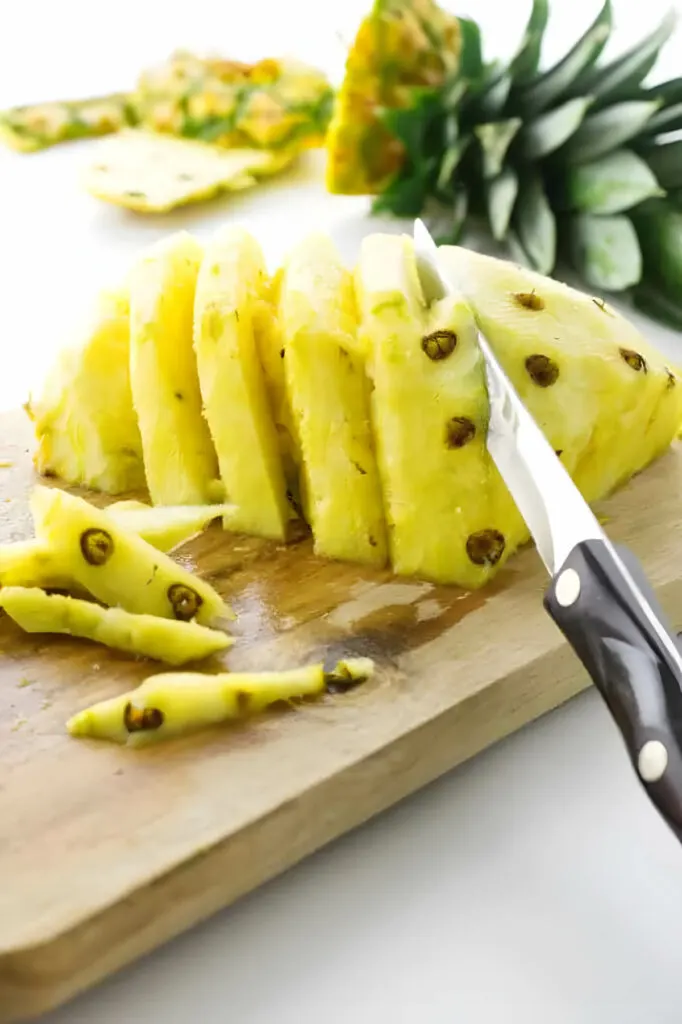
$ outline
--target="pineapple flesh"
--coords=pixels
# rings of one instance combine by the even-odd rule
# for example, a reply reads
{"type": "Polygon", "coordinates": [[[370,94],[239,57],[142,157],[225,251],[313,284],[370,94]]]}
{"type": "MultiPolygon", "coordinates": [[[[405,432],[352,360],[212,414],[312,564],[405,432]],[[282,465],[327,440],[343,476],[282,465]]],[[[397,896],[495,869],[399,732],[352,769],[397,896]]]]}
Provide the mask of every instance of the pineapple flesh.
{"type": "Polygon", "coordinates": [[[194,338],[200,386],[206,416],[218,457],[220,475],[228,497],[238,507],[225,525],[232,529],[277,540],[285,539],[290,513],[278,436],[271,412],[266,383],[254,331],[254,307],[262,307],[269,288],[269,280],[261,250],[254,238],[242,229],[229,227],[219,233],[207,249],[198,280],[195,308],[194,338]]]}
{"type": "Polygon", "coordinates": [[[290,254],[283,269],[279,307],[286,380],[302,462],[306,511],[313,533],[316,553],[326,557],[383,566],[387,557],[386,532],[380,484],[370,425],[369,388],[365,370],[365,355],[357,338],[358,322],[352,274],[344,267],[330,238],[315,234],[301,242],[290,254]]]}
{"type": "Polygon", "coordinates": [[[129,304],[127,290],[105,291],[100,295],[80,342],[62,351],[47,377],[40,398],[29,400],[26,409],[34,423],[37,445],[34,460],[38,472],[47,476],[56,476],[68,483],[114,494],[145,487],[140,434],[132,402],[129,365],[130,351],[129,304]]]}
{"type": "Polygon", "coordinates": [[[60,572],[73,580],[105,605],[122,607],[128,611],[208,625],[231,615],[230,609],[210,585],[181,567],[166,554],[157,550],[133,533],[120,526],[111,516],[82,499],[59,490],[39,487],[32,492],[31,505],[37,538],[51,553],[60,572]]]}
{"type": "Polygon", "coordinates": [[[105,608],[89,601],[55,594],[50,595],[36,588],[4,587],[0,592],[0,607],[25,631],[31,633],[58,633],[91,640],[137,656],[148,657],[176,666],[203,659],[219,652],[230,646],[234,641],[224,633],[192,622],[177,621],[144,614],[133,614],[120,608],[105,608]]]}
{"type": "Polygon", "coordinates": [[[208,427],[203,417],[196,362],[192,341],[193,312],[196,283],[202,256],[200,244],[186,232],[177,232],[152,246],[140,256],[130,276],[131,361],[130,367],[133,401],[139,422],[148,490],[154,505],[197,505],[209,503],[215,493],[217,462],[208,427]]]}

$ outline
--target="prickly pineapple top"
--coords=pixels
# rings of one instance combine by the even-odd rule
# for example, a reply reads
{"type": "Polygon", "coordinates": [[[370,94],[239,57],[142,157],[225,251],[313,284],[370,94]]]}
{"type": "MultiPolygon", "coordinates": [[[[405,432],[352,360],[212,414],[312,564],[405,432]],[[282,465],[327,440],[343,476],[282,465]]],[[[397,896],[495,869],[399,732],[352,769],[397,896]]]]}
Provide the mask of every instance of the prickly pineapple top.
{"type": "Polygon", "coordinates": [[[331,192],[364,194],[378,192],[402,163],[404,152],[402,145],[382,125],[380,119],[382,108],[403,108],[412,102],[411,90],[416,86],[439,86],[457,66],[460,48],[460,31],[457,19],[441,10],[432,0],[376,0],[373,11],[362,23],[347,59],[345,79],[339,93],[327,141],[328,158],[327,185],[331,192]]]}

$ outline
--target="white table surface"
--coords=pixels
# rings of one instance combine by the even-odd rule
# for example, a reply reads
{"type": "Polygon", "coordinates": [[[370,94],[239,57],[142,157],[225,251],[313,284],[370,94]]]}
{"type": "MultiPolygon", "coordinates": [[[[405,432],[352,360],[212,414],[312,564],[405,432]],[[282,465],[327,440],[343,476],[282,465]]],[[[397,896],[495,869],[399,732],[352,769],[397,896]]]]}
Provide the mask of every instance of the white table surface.
{"type": "MultiPolygon", "coordinates": [[[[366,1024],[678,1024],[682,1017],[682,852],[642,796],[607,713],[591,692],[487,752],[190,933],[43,1020],[45,1024],[171,1024],[199,1020],[208,1024],[302,1024],[309,1021],[366,1024]]],[[[180,226],[205,236],[226,219],[243,222],[257,232],[273,264],[302,230],[329,229],[349,260],[365,232],[399,226],[367,221],[365,200],[328,197],[320,184],[317,159],[254,193],[148,220],[100,204],[79,190],[78,169],[92,152],[88,143],[23,158],[0,152],[0,409],[21,402],[98,287],[116,279],[138,247],[180,226]]],[[[179,46],[214,48],[245,58],[293,51],[338,73],[343,54],[338,37],[349,39],[366,2],[192,0],[190,4],[121,0],[115,5],[25,0],[9,9],[0,43],[0,105],[124,88],[139,68],[179,46]]],[[[470,5],[485,29],[491,56],[508,50],[518,36],[526,5],[519,0],[478,0],[470,5]]],[[[594,14],[596,3],[557,4],[547,50],[556,55],[594,14]]],[[[665,1],[647,3],[645,20],[631,0],[615,0],[620,46],[628,45],[664,9],[665,1]]],[[[682,357],[681,337],[645,324],[650,337],[682,357]]],[[[677,73],[682,45],[680,35],[661,61],[661,75],[677,73]]]]}

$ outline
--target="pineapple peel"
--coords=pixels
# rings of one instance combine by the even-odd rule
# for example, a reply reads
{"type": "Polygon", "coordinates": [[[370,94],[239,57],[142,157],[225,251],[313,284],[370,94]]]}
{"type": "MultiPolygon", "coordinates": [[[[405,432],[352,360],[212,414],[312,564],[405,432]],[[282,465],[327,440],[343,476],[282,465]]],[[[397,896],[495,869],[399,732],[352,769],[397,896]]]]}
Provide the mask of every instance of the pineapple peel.
{"type": "Polygon", "coordinates": [[[120,608],[106,608],[92,602],[54,594],[50,595],[36,588],[4,587],[0,591],[0,606],[25,631],[31,633],[58,633],[88,639],[134,655],[152,658],[173,665],[179,665],[208,657],[229,647],[234,641],[224,633],[190,622],[176,621],[143,614],[133,614],[120,608]]]}

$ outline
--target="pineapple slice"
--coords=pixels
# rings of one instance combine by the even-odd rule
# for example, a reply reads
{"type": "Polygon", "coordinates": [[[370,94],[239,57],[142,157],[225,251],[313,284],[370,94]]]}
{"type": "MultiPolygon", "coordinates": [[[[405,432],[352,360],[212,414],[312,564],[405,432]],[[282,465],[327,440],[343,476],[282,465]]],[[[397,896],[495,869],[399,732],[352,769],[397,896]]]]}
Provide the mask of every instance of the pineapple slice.
{"type": "Polygon", "coordinates": [[[218,456],[220,474],[228,496],[237,506],[237,511],[225,524],[229,528],[278,540],[284,539],[290,514],[278,437],[271,411],[265,379],[254,334],[254,305],[262,306],[270,286],[262,253],[256,240],[243,229],[229,227],[219,232],[207,249],[198,278],[195,307],[194,339],[200,386],[206,417],[218,456]]]}
{"type": "Polygon", "coordinates": [[[280,296],[280,317],[286,378],[302,459],[306,510],[314,537],[316,554],[326,557],[383,566],[387,557],[387,542],[381,492],[370,426],[369,384],[365,373],[365,357],[357,338],[358,323],[352,275],[345,269],[330,238],[315,234],[296,246],[285,263],[280,296]]]}
{"type": "Polygon", "coordinates": [[[588,501],[600,499],[634,474],[672,442],[682,418],[682,381],[665,365],[665,360],[630,323],[603,302],[526,269],[458,247],[442,247],[441,253],[445,270],[470,301],[480,325],[520,395],[588,501]]]}
{"type": "Polygon", "coordinates": [[[105,739],[131,746],[140,746],[227,721],[242,719],[263,710],[272,704],[321,695],[326,690],[337,692],[348,689],[368,679],[374,670],[370,659],[351,659],[342,663],[331,673],[325,673],[322,664],[286,671],[240,674],[161,673],[147,679],[135,690],[97,704],[73,716],[67,724],[68,731],[73,737],[84,736],[105,739]]]}
{"type": "Polygon", "coordinates": [[[187,232],[178,232],[153,245],[137,261],[130,280],[131,347],[131,381],[133,401],[139,421],[148,490],[154,505],[198,505],[210,502],[217,470],[216,458],[207,425],[203,417],[196,362],[192,344],[192,326],[195,289],[202,253],[200,245],[187,232]]]}
{"type": "Polygon", "coordinates": [[[27,153],[36,151],[67,140],[99,136],[120,130],[133,118],[129,95],[121,93],[74,101],[50,102],[13,108],[0,112],[0,139],[16,151],[27,153]]]}
{"type": "Polygon", "coordinates": [[[31,633],[59,633],[87,639],[139,656],[153,658],[175,666],[205,658],[229,647],[234,641],[224,633],[190,622],[177,621],[144,614],[132,614],[120,608],[106,608],[92,602],[59,595],[50,595],[36,588],[6,587],[0,591],[0,607],[25,631],[31,633]]]}
{"type": "Polygon", "coordinates": [[[378,460],[388,521],[391,561],[395,572],[473,588],[485,583],[527,536],[526,528],[486,451],[487,407],[484,366],[470,310],[463,299],[452,295],[426,309],[419,283],[411,238],[391,235],[372,235],[364,240],[355,276],[361,311],[361,331],[368,350],[374,385],[372,400],[378,460]]]}
{"type": "Polygon", "coordinates": [[[0,589],[7,587],[40,587],[48,589],[72,590],[73,581],[68,574],[61,570],[47,546],[35,539],[0,545],[0,589]]]}
{"type": "Polygon", "coordinates": [[[48,548],[61,572],[67,575],[104,604],[123,607],[126,611],[188,621],[195,620],[203,625],[210,625],[215,621],[231,615],[230,609],[210,585],[184,569],[170,558],[118,524],[114,518],[80,498],[59,490],[37,487],[31,497],[31,509],[35,522],[37,539],[48,548]]]}
{"type": "Polygon", "coordinates": [[[141,439],[132,402],[129,365],[129,305],[127,291],[121,290],[101,293],[79,343],[63,351],[48,376],[41,396],[27,403],[26,409],[34,424],[38,445],[33,461],[42,475],[57,475],[66,482],[113,494],[145,487],[141,439]]]}

